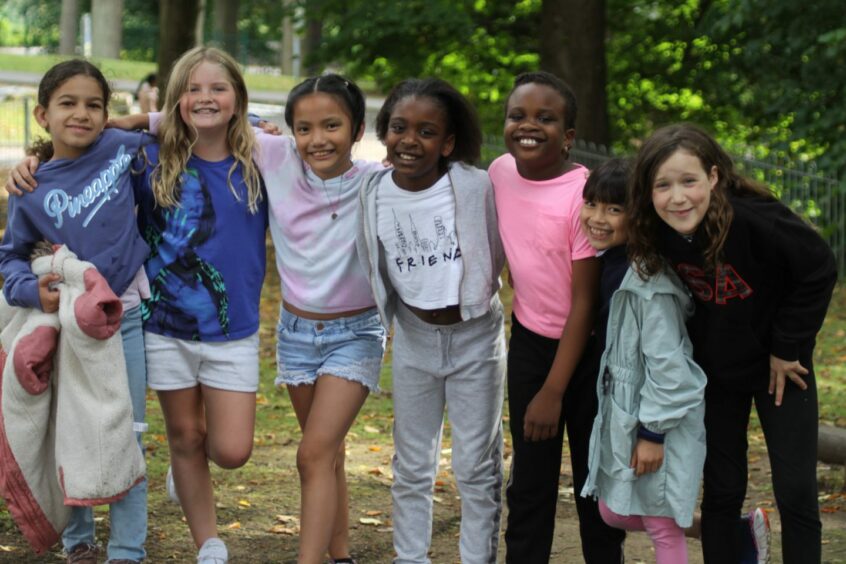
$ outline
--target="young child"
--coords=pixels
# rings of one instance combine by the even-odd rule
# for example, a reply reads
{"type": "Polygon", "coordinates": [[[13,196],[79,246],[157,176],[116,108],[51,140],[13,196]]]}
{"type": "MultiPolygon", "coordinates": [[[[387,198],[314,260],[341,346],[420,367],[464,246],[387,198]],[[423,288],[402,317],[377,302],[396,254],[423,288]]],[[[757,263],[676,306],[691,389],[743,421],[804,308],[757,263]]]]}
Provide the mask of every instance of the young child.
{"type": "Polygon", "coordinates": [[[197,47],[185,53],[175,64],[168,83],[164,107],[168,108],[158,132],[160,145],[146,148],[148,163],[141,178],[151,188],[141,192],[138,220],[153,251],[146,267],[153,291],[144,320],[150,387],[157,391],[165,419],[175,488],[198,551],[198,562],[219,563],[228,561],[226,546],[217,536],[215,505],[208,460],[226,468],[238,468],[247,462],[252,450],[258,377],[258,305],[265,269],[265,239],[267,212],[262,181],[252,156],[257,141],[247,119],[247,90],[235,60],[215,48],[197,47]]]}
{"type": "MultiPolygon", "coordinates": [[[[381,163],[352,160],[351,150],[364,133],[365,99],[359,87],[336,73],[305,79],[288,94],[285,117],[294,137],[259,134],[255,160],[268,188],[270,223],[283,297],[278,330],[277,385],[286,385],[304,435],[297,453],[302,490],[299,558],[301,562],[322,562],[327,551],[336,563],[351,562],[348,529],[348,500],[344,467],[344,437],[370,390],[377,390],[385,337],[366,275],[355,251],[357,195],[363,175],[382,168],[381,163]]],[[[161,114],[129,116],[116,121],[121,127],[150,127],[151,131],[159,130],[161,114]]]]}
{"type": "MultiPolygon", "coordinates": [[[[592,332],[600,265],[578,223],[587,169],[568,160],[575,134],[576,100],[569,86],[546,71],[519,75],[507,100],[504,136],[509,153],[493,161],[488,171],[494,187],[499,224],[514,290],[512,326],[508,357],[508,395],[513,451],[512,467],[506,494],[509,508],[505,536],[508,563],[549,563],[553,536],[565,423],[568,431],[575,492],[580,491],[586,478],[589,430],[597,409],[595,396],[596,366],[587,353],[592,332]]],[[[624,533],[603,523],[594,500],[576,497],[583,552],[586,562],[620,562],[624,533]]]]}
{"type": "Polygon", "coordinates": [[[303,433],[297,456],[301,482],[301,516],[299,558],[300,563],[323,563],[327,550],[334,563],[351,562],[348,529],[348,499],[344,467],[344,438],[369,392],[377,390],[385,339],[385,335],[370,288],[368,277],[356,254],[358,192],[363,175],[383,168],[379,162],[352,161],[351,149],[364,133],[365,99],[360,89],[352,82],[334,73],[305,80],[290,91],[285,108],[285,120],[294,138],[259,135],[261,151],[257,162],[269,189],[270,225],[282,287],[283,301],[278,328],[277,385],[286,385],[303,433]]]}
{"type": "Polygon", "coordinates": [[[652,540],[658,564],[679,564],[688,561],[684,527],[691,527],[705,456],[704,404],[705,374],[692,360],[692,346],[685,330],[685,318],[692,314],[693,304],[680,280],[671,270],[662,269],[647,277],[640,277],[635,267],[621,268],[626,263],[627,218],[625,203],[628,167],[625,161],[611,159],[592,172],[584,187],[581,226],[595,251],[602,253],[603,269],[598,331],[604,347],[597,386],[599,408],[591,435],[588,478],[580,495],[598,497],[601,515],[608,525],[628,530],[646,530],[652,540]]]}
{"type": "Polygon", "coordinates": [[[633,262],[646,277],[659,272],[666,258],[693,293],[697,308],[688,326],[696,360],[708,376],[705,422],[707,442],[702,509],[702,544],[706,562],[737,562],[740,557],[740,530],[735,526],[747,488],[747,429],[753,399],[769,450],[774,492],[781,519],[784,562],[819,562],[821,557],[821,527],[818,508],[816,470],[818,407],[812,360],[815,337],[823,322],[836,278],[835,260],[830,249],[812,228],[778,201],[767,188],[737,174],[727,153],[706,133],[693,125],[681,124],[660,129],[643,145],[637,157],[631,194],[629,251],[633,262]]]}
{"type": "Polygon", "coordinates": [[[452,435],[452,461],[462,505],[459,548],[462,563],[495,562],[499,535],[502,441],[501,421],[504,375],[504,332],[502,307],[497,294],[504,258],[498,234],[493,195],[485,173],[469,165],[480,156],[481,134],[475,112],[463,96],[441,79],[405,80],[392,90],[376,118],[377,135],[385,143],[393,169],[378,172],[366,179],[361,192],[361,225],[357,243],[385,327],[394,322],[393,357],[394,438],[393,537],[397,563],[427,563],[432,527],[433,486],[438,465],[445,407],[448,411],[452,435]]]}
{"type": "MultiPolygon", "coordinates": [[[[40,192],[9,199],[8,222],[0,250],[0,272],[5,280],[3,291],[10,304],[52,312],[58,309],[59,291],[53,288],[57,275],[35,277],[30,268],[30,252],[43,238],[55,244],[65,244],[81,259],[93,263],[123,304],[121,332],[136,434],[140,448],[145,415],[146,372],[140,302],[148,293],[147,279],[142,266],[150,251],[136,227],[130,167],[142,145],[152,140],[142,134],[103,129],[107,119],[110,87],[100,71],[86,60],[70,60],[57,64],[46,72],[39,85],[38,102],[34,114],[37,121],[50,134],[51,140],[35,145],[35,151],[44,163],[29,180],[41,184],[40,192]]],[[[108,562],[115,563],[139,562],[146,557],[147,482],[143,479],[122,499],[110,504],[110,537],[108,547],[108,562]]],[[[69,562],[94,563],[99,552],[95,544],[93,515],[91,507],[74,507],[62,538],[69,562]]],[[[16,172],[11,176],[25,186],[31,185],[16,172]]]]}

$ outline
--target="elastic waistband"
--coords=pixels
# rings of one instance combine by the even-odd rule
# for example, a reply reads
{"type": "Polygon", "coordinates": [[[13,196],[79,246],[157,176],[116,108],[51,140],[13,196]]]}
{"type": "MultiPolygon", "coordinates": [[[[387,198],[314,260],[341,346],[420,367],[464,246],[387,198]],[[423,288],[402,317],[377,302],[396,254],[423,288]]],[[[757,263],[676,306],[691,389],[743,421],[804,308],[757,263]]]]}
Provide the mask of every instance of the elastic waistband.
{"type": "Polygon", "coordinates": [[[322,320],[310,319],[299,316],[287,310],[280,306],[280,313],[279,324],[292,331],[298,331],[303,332],[312,331],[316,333],[325,331],[327,329],[341,329],[346,328],[354,330],[372,324],[374,316],[379,324],[379,316],[378,311],[375,307],[353,316],[322,320]]]}

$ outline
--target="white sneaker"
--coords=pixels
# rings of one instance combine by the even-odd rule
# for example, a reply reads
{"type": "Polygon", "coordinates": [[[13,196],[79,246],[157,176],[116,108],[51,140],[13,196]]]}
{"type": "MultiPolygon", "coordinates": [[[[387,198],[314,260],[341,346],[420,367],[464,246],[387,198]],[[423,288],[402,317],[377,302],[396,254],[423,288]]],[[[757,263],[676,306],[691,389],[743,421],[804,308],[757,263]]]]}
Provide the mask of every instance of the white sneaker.
{"type": "Polygon", "coordinates": [[[166,490],[169,498],[174,502],[181,505],[178,495],[173,477],[172,466],[169,466],[166,477],[166,490]]]}
{"type": "Polygon", "coordinates": [[[761,508],[756,508],[748,514],[749,527],[750,527],[757,552],[757,564],[769,564],[770,560],[770,539],[771,535],[769,522],[767,512],[761,508]]]}
{"type": "Polygon", "coordinates": [[[197,561],[198,564],[228,564],[228,552],[225,545],[221,539],[214,537],[206,540],[198,552],[197,561]]]}

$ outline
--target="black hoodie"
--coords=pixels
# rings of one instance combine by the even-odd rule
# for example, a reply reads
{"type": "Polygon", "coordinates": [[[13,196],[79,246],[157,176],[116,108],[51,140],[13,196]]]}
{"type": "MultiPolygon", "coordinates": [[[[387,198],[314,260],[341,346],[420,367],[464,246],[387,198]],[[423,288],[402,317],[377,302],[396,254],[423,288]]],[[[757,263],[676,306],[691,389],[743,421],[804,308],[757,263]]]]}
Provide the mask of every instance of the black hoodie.
{"type": "Polygon", "coordinates": [[[744,380],[746,385],[759,389],[769,381],[769,355],[788,361],[810,362],[816,335],[823,323],[837,277],[836,263],[829,245],[804,221],[781,203],[756,197],[732,197],[728,198],[735,212],[724,248],[723,261],[716,273],[705,273],[703,255],[706,240],[702,224],[690,241],[663,223],[660,232],[660,249],[692,292],[697,308],[687,327],[694,346],[694,357],[710,378],[744,380]]]}

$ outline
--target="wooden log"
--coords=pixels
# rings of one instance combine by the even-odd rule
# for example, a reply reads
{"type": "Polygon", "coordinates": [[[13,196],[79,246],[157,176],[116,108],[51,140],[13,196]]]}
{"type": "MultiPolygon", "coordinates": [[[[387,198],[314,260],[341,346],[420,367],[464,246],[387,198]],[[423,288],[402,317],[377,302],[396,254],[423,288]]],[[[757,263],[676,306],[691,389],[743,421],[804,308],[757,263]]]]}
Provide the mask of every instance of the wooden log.
{"type": "Polygon", "coordinates": [[[820,425],[818,433],[818,460],[830,464],[846,464],[846,428],[820,425]]]}

